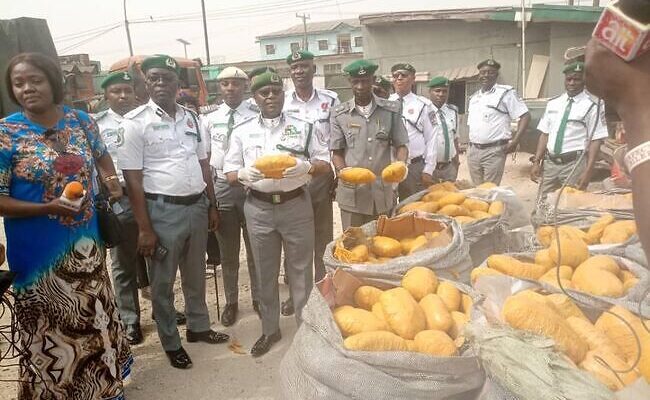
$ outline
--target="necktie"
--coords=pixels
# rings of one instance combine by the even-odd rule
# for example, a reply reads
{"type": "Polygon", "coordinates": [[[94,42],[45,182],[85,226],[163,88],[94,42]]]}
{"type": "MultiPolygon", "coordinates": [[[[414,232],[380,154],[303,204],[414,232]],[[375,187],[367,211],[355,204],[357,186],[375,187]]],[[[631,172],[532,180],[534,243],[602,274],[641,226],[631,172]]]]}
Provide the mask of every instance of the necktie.
{"type": "Polygon", "coordinates": [[[235,110],[233,109],[231,109],[228,111],[229,117],[227,124],[227,138],[229,139],[231,135],[234,125],[234,118],[235,110]]]}
{"type": "Polygon", "coordinates": [[[565,110],[557,133],[555,142],[554,147],[554,155],[561,155],[563,141],[566,128],[569,116],[574,100],[573,98],[569,98],[568,103],[565,108],[565,110]]]}
{"type": "Polygon", "coordinates": [[[445,162],[449,161],[450,151],[450,142],[448,126],[447,126],[444,115],[441,109],[439,109],[438,112],[440,119],[443,132],[444,140],[445,151],[444,156],[444,162],[445,162]]]}

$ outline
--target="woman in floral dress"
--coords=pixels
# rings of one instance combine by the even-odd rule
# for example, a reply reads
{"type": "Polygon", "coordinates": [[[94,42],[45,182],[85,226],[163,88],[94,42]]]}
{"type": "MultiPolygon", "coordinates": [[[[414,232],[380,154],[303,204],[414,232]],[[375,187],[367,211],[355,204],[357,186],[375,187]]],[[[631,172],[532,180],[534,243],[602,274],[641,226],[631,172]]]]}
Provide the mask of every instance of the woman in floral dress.
{"type": "Polygon", "coordinates": [[[57,62],[42,54],[24,53],[10,59],[5,80],[10,96],[23,110],[0,120],[0,213],[3,217],[7,241],[7,257],[10,269],[17,274],[14,286],[16,297],[15,307],[24,354],[20,364],[18,399],[124,399],[122,380],[129,372],[132,359],[124,337],[105,264],[105,253],[99,233],[92,195],[94,183],[92,177],[95,166],[112,196],[119,197],[121,192],[112,162],[93,121],[84,113],[61,105],[63,97],[62,76],[57,62]],[[87,194],[79,211],[75,212],[63,206],[59,199],[66,184],[72,181],[81,182],[87,194]]]}

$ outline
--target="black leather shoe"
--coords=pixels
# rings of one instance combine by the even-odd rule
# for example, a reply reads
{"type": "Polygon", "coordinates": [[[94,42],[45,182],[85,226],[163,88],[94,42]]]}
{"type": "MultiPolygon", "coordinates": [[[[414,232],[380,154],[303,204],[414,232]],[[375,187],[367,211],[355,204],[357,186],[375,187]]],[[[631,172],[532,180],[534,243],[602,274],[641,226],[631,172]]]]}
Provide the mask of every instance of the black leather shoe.
{"type": "MultiPolygon", "coordinates": [[[[176,317],[176,324],[179,325],[184,325],[186,322],[186,317],[184,313],[180,311],[176,310],[175,319],[176,317]]],[[[154,314],[152,310],[151,318],[155,321],[156,319],[154,314]]]]}
{"type": "Polygon", "coordinates": [[[257,314],[260,319],[262,318],[260,309],[260,305],[258,301],[253,301],[252,304],[253,309],[257,314]]]}
{"type": "Polygon", "coordinates": [[[125,335],[127,342],[131,345],[137,345],[143,342],[143,335],[139,324],[135,324],[131,325],[127,325],[125,329],[125,335]]]}
{"type": "Polygon", "coordinates": [[[187,341],[191,343],[196,342],[202,342],[212,344],[216,344],[223,343],[227,342],[230,338],[227,334],[210,330],[205,331],[201,332],[193,332],[187,329],[186,333],[186,337],[187,341]]]}
{"type": "Polygon", "coordinates": [[[182,347],[175,351],[166,351],[166,354],[169,359],[170,363],[174,368],[183,369],[188,369],[192,367],[192,362],[189,356],[182,347]]]}
{"type": "Polygon", "coordinates": [[[284,316],[290,316],[294,314],[294,305],[291,297],[288,298],[288,299],[281,304],[281,314],[284,316]]]}
{"type": "Polygon", "coordinates": [[[230,326],[234,324],[236,320],[238,311],[238,303],[232,304],[226,304],[223,312],[221,316],[221,322],[223,326],[230,326]]]}
{"type": "Polygon", "coordinates": [[[281,332],[278,330],[277,332],[269,336],[263,335],[258,339],[254,345],[251,350],[251,355],[254,357],[259,357],[265,354],[269,351],[273,344],[281,340],[281,332]]]}

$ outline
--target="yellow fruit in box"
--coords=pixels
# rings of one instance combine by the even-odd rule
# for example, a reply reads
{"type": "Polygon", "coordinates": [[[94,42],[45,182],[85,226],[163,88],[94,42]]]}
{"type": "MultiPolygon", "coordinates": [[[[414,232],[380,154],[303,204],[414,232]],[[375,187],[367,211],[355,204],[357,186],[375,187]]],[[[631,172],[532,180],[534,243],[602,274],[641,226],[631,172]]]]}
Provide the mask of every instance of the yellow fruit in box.
{"type": "Polygon", "coordinates": [[[433,191],[424,195],[421,200],[425,202],[440,202],[438,201],[452,192],[444,191],[433,191]]]}
{"type": "Polygon", "coordinates": [[[365,332],[384,330],[388,328],[385,322],[378,319],[372,312],[362,309],[349,306],[342,306],[334,309],[333,316],[335,321],[344,337],[350,336],[358,333],[365,332]]]}
{"type": "Polygon", "coordinates": [[[606,270],[617,276],[621,275],[621,270],[616,260],[611,257],[607,255],[595,255],[590,257],[581,264],[580,263],[580,267],[587,268],[593,268],[606,270]]]}
{"type": "Polygon", "coordinates": [[[491,203],[488,210],[488,213],[494,216],[496,216],[500,215],[504,212],[505,206],[503,202],[499,200],[498,200],[491,203]]]}
{"type": "Polygon", "coordinates": [[[456,217],[453,218],[461,225],[471,223],[476,221],[476,219],[469,216],[464,216],[460,215],[456,217]]]}
{"type": "Polygon", "coordinates": [[[625,220],[623,221],[617,221],[606,226],[600,241],[600,243],[605,244],[618,244],[623,243],[630,239],[633,235],[637,233],[636,224],[634,220],[625,220]]]}
{"type": "Polygon", "coordinates": [[[576,333],[588,346],[589,350],[601,350],[615,355],[625,361],[626,357],[625,354],[620,347],[607,336],[605,332],[603,332],[594,326],[588,319],[572,316],[565,319],[576,333]]]}
{"type": "Polygon", "coordinates": [[[555,267],[556,265],[550,257],[550,253],[548,249],[541,249],[536,252],[534,260],[535,264],[541,265],[547,268],[547,272],[550,269],[555,267]]]}
{"type": "Polygon", "coordinates": [[[477,267],[472,270],[470,274],[470,280],[472,284],[473,285],[479,277],[483,276],[492,275],[504,275],[504,274],[496,270],[486,267],[477,267]]]}
{"type": "Polygon", "coordinates": [[[591,374],[602,383],[608,387],[611,391],[617,391],[634,382],[639,378],[639,374],[634,370],[624,373],[614,373],[610,368],[617,371],[627,371],[629,367],[624,360],[611,353],[601,350],[593,350],[588,352],[584,360],[580,363],[580,367],[591,374]],[[602,364],[600,360],[603,360],[609,367],[602,364]]]}
{"type": "Polygon", "coordinates": [[[449,330],[449,336],[454,339],[457,339],[458,337],[463,335],[463,330],[465,326],[469,321],[469,317],[465,314],[457,311],[452,311],[451,314],[453,322],[452,326],[449,330]]]}
{"type": "Polygon", "coordinates": [[[361,286],[355,291],[354,296],[355,304],[359,307],[369,311],[372,310],[373,305],[379,301],[379,298],[383,291],[375,287],[371,286],[361,286]]]}
{"type": "Polygon", "coordinates": [[[546,272],[546,268],[536,264],[522,262],[510,256],[504,255],[492,255],[487,258],[487,266],[504,274],[520,278],[537,280],[546,272]]]}
{"type": "Polygon", "coordinates": [[[452,356],[457,355],[457,349],[452,339],[444,332],[437,330],[425,330],[417,334],[414,339],[416,351],[422,353],[437,356],[452,356]]]}
{"type": "Polygon", "coordinates": [[[584,358],[588,349],[587,344],[579,338],[566,321],[552,308],[546,304],[529,299],[522,296],[511,296],[505,302],[502,311],[503,318],[511,327],[552,338],[555,342],[558,349],[566,354],[575,363],[580,363],[584,358]]]}
{"type": "Polygon", "coordinates": [[[461,293],[456,286],[449,282],[445,281],[439,283],[437,288],[436,293],[442,300],[446,306],[449,311],[457,311],[460,309],[461,299],[461,293]]]}
{"type": "Polygon", "coordinates": [[[417,302],[428,294],[435,293],[439,283],[436,275],[434,271],[425,267],[417,266],[408,270],[401,280],[401,286],[409,292],[417,302]]]}
{"type": "Polygon", "coordinates": [[[560,293],[546,295],[546,299],[554,304],[560,315],[566,319],[570,317],[576,317],[584,320],[589,321],[580,309],[569,297],[564,294],[560,293]]]}
{"type": "Polygon", "coordinates": [[[294,167],[297,163],[296,159],[292,156],[284,154],[275,154],[271,155],[268,155],[257,158],[254,163],[254,167],[258,169],[266,178],[277,179],[283,178],[283,173],[287,168],[294,167]]]}
{"type": "Polygon", "coordinates": [[[550,226],[540,226],[537,230],[536,235],[538,242],[544,247],[549,247],[551,243],[551,240],[554,235],[554,227],[550,226]]]}
{"type": "Polygon", "coordinates": [[[485,219],[494,217],[493,215],[486,212],[480,211],[471,211],[469,215],[477,220],[485,219]]]}
{"type": "Polygon", "coordinates": [[[431,201],[427,202],[423,201],[417,201],[412,203],[405,205],[399,209],[399,214],[412,211],[422,211],[430,213],[435,213],[439,208],[438,202],[431,201]]]}
{"type": "Polygon", "coordinates": [[[400,336],[405,339],[413,339],[417,333],[423,330],[426,325],[426,320],[423,311],[411,294],[404,288],[398,287],[384,291],[380,297],[380,301],[384,312],[385,318],[391,330],[400,336]]]}
{"type": "Polygon", "coordinates": [[[456,205],[460,205],[466,200],[466,196],[464,194],[460,193],[449,193],[438,201],[439,207],[443,208],[448,205],[452,204],[456,205]]]}
{"type": "Polygon", "coordinates": [[[468,198],[461,204],[471,212],[474,211],[488,212],[489,207],[489,203],[486,202],[481,200],[470,198],[468,198]]]}
{"type": "Polygon", "coordinates": [[[430,186],[428,189],[430,192],[439,191],[445,191],[454,192],[458,191],[457,187],[456,186],[453,182],[445,181],[446,182],[441,182],[430,186]]]}
{"type": "Polygon", "coordinates": [[[445,304],[439,296],[435,294],[428,294],[419,301],[419,305],[422,309],[424,313],[426,321],[426,328],[436,330],[447,331],[453,326],[453,321],[450,313],[445,304]]]}
{"type": "Polygon", "coordinates": [[[393,258],[401,255],[402,249],[400,242],[392,238],[384,236],[374,236],[372,239],[372,252],[380,257],[389,258],[393,258]]]}
{"type": "Polygon", "coordinates": [[[572,282],[575,289],[593,295],[611,297],[619,297],[623,296],[624,292],[623,284],[615,274],[605,269],[590,267],[583,264],[576,268],[572,277],[572,282]]]}
{"type": "Polygon", "coordinates": [[[461,206],[453,204],[449,204],[441,208],[438,212],[440,214],[446,215],[451,217],[464,216],[468,215],[469,214],[468,210],[461,206]]]}
{"type": "Polygon", "coordinates": [[[571,267],[576,267],[589,258],[589,251],[586,243],[562,225],[558,230],[559,236],[560,247],[558,252],[557,239],[552,239],[549,249],[549,256],[556,266],[561,256],[559,264],[562,265],[567,265],[571,267]]]}
{"type": "Polygon", "coordinates": [[[404,339],[388,331],[376,331],[374,332],[364,332],[349,337],[344,340],[344,347],[349,350],[364,351],[407,351],[407,345],[404,339]]]}
{"type": "Polygon", "coordinates": [[[389,183],[399,183],[404,177],[407,172],[407,168],[404,162],[394,162],[385,167],[382,171],[382,181],[389,183]]]}
{"type": "MultiPolygon", "coordinates": [[[[560,266],[560,277],[561,287],[567,289],[572,289],[573,285],[571,281],[571,278],[573,274],[573,268],[566,266],[560,266]]],[[[552,268],[545,273],[539,280],[539,282],[543,282],[549,284],[558,288],[560,288],[560,284],[558,283],[557,272],[557,268],[552,268]]]]}
{"type": "Polygon", "coordinates": [[[382,308],[381,302],[377,301],[372,307],[372,313],[380,320],[386,323],[387,327],[389,325],[388,324],[385,318],[385,315],[383,311],[383,306],[382,308]]]}
{"type": "Polygon", "coordinates": [[[595,222],[590,226],[587,232],[587,238],[588,244],[595,244],[599,243],[602,236],[606,227],[607,226],[615,221],[615,217],[609,213],[605,213],[595,222]]]}
{"type": "Polygon", "coordinates": [[[367,246],[362,244],[354,246],[353,248],[349,250],[345,248],[342,240],[337,240],[334,250],[334,256],[339,260],[343,262],[350,263],[362,263],[370,260],[370,255],[367,246]]]}
{"type": "Polygon", "coordinates": [[[586,232],[574,226],[568,225],[562,225],[561,224],[560,229],[565,230],[572,233],[573,235],[586,243],[587,241],[587,236],[586,232]]]}
{"type": "Polygon", "coordinates": [[[340,171],[339,178],[345,182],[353,184],[365,184],[374,182],[376,179],[376,175],[370,170],[365,168],[357,167],[352,167],[350,168],[346,168],[340,171]]]}
{"type": "Polygon", "coordinates": [[[469,316],[473,305],[473,301],[471,297],[468,295],[462,292],[461,297],[461,311],[468,315],[469,316]]]}
{"type": "MultiPolygon", "coordinates": [[[[570,266],[563,265],[559,267],[560,269],[560,278],[563,279],[571,280],[571,279],[573,275],[573,270],[570,266]]],[[[554,267],[550,269],[542,276],[548,276],[557,277],[557,267],[554,267]]]]}
{"type": "Polygon", "coordinates": [[[477,186],[477,188],[482,189],[491,189],[496,187],[499,186],[492,182],[485,182],[477,186]]]}

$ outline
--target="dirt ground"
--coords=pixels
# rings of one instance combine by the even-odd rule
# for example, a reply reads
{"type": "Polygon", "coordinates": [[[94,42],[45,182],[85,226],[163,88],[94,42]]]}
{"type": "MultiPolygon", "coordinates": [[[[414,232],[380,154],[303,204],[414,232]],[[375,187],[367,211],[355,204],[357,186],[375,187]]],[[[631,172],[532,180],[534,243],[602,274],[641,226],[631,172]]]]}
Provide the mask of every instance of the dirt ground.
{"type": "MultiPolygon", "coordinates": [[[[240,278],[240,317],[236,324],[229,328],[224,328],[217,320],[216,300],[214,283],[211,277],[207,278],[207,296],[214,328],[228,333],[239,341],[246,354],[238,354],[230,350],[226,344],[215,345],[182,343],[194,361],[193,369],[182,371],[170,367],[160,344],[151,315],[151,305],[147,300],[141,299],[142,319],[145,340],[143,344],[133,347],[135,362],[132,375],[126,389],[126,396],[129,400],[228,399],[232,400],[245,399],[263,400],[280,398],[280,386],[279,365],[283,355],[290,345],[296,330],[294,317],[281,317],[282,341],[274,346],[268,354],[256,360],[247,353],[261,333],[261,323],[252,310],[244,252],[240,258],[241,267],[240,278]]],[[[528,177],[530,167],[529,154],[519,153],[515,161],[509,156],[502,185],[512,187],[531,211],[535,200],[537,187],[528,177]]],[[[0,382],[0,399],[15,400],[16,395],[15,383],[0,382]]],[[[12,367],[4,367],[0,362],[0,380],[16,379],[16,370],[12,367]]],[[[175,292],[177,309],[183,309],[182,291],[178,285],[175,292]]],[[[466,162],[462,160],[459,179],[469,179],[466,162]]],[[[340,217],[335,207],[335,236],[341,233],[340,217]]],[[[281,282],[280,295],[282,300],[288,296],[288,287],[281,282]]],[[[185,337],[185,328],[180,326],[181,338],[185,337]]],[[[0,326],[8,321],[6,316],[0,320],[0,326]]],[[[221,307],[225,301],[221,292],[221,307]]],[[[218,284],[222,291],[221,277],[218,284]]]]}

